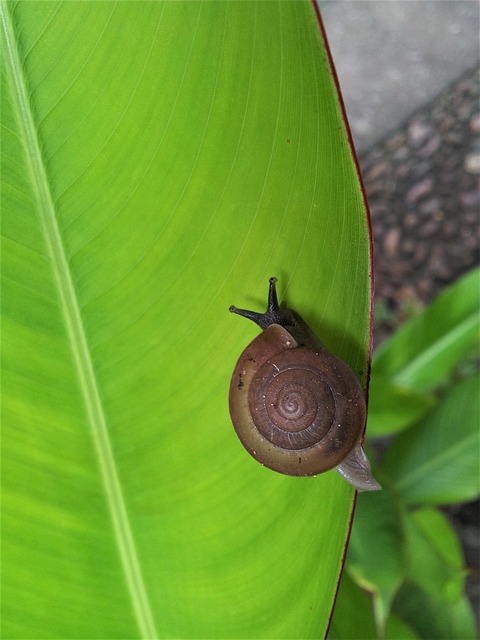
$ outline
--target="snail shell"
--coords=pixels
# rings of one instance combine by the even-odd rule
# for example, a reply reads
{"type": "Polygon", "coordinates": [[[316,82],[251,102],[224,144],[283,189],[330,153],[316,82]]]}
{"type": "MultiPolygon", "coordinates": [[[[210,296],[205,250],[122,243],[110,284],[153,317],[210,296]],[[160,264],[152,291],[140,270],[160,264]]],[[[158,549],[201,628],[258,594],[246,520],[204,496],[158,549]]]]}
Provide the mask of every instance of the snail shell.
{"type": "Polygon", "coordinates": [[[271,278],[267,311],[263,314],[231,307],[231,311],[255,321],[264,331],[248,345],[239,358],[233,373],[230,387],[229,404],[232,421],[238,436],[247,451],[263,465],[280,473],[295,476],[311,476],[336,468],[346,480],[361,490],[372,490],[381,488],[371,475],[370,466],[359,442],[364,430],[366,415],[366,405],[362,387],[351,369],[343,362],[324,348],[300,316],[284,304],[278,305],[275,278],[271,278]]]}

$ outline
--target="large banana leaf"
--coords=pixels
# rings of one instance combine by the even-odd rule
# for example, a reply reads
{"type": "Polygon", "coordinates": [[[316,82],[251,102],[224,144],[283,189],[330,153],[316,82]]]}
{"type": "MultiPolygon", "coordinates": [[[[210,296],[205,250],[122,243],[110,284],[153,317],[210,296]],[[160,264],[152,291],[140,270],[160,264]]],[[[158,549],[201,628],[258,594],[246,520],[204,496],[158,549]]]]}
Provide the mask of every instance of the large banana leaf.
{"type": "Polygon", "coordinates": [[[362,194],[326,49],[313,4],[306,0],[245,2],[59,2],[2,2],[3,314],[2,619],[5,638],[322,637],[327,626],[342,561],[352,507],[353,490],[333,471],[316,478],[290,478],[261,467],[243,450],[231,427],[227,405],[229,378],[241,350],[257,333],[255,326],[227,313],[230,303],[264,309],[268,276],[277,275],[281,294],[309,321],[325,343],[365,380],[369,348],[370,268],[369,234],[362,194]]]}

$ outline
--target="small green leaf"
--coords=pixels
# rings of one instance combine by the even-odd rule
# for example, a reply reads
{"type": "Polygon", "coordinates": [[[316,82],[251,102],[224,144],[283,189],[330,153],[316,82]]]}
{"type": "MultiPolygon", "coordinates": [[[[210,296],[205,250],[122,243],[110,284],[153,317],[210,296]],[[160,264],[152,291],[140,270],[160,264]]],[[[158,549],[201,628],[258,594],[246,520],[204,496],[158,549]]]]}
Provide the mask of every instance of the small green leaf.
{"type": "Polygon", "coordinates": [[[409,513],[406,517],[408,550],[408,579],[438,600],[444,600],[448,605],[456,602],[461,596],[464,589],[466,572],[460,546],[456,535],[446,517],[438,509],[426,508],[409,513]]]}
{"type": "Polygon", "coordinates": [[[381,465],[396,483],[396,488],[407,503],[414,504],[426,503],[431,504],[443,504],[473,499],[480,494],[480,479],[478,457],[480,444],[479,439],[480,409],[478,400],[480,377],[476,375],[463,381],[450,390],[439,405],[419,424],[399,435],[388,451],[381,465]]]}
{"type": "Polygon", "coordinates": [[[404,535],[401,512],[397,505],[394,497],[385,486],[384,491],[372,493],[363,493],[358,496],[354,522],[351,535],[346,564],[347,570],[358,585],[373,594],[374,614],[378,632],[383,634],[392,601],[403,580],[406,568],[406,560],[404,550],[404,535]]]}
{"type": "Polygon", "coordinates": [[[409,640],[419,637],[395,615],[389,614],[383,637],[377,634],[374,617],[371,597],[354,582],[345,571],[342,576],[328,637],[329,640],[370,640],[381,637],[385,640],[409,640]]]}
{"type": "Polygon", "coordinates": [[[356,638],[358,640],[370,640],[375,637],[376,631],[371,597],[363,590],[357,586],[353,579],[349,576],[347,571],[343,571],[328,636],[328,640],[335,640],[356,638]]]}
{"type": "Polygon", "coordinates": [[[410,582],[406,582],[402,587],[395,600],[393,610],[402,620],[422,638],[426,640],[476,640],[477,636],[474,617],[471,606],[466,596],[459,599],[453,604],[447,607],[444,600],[435,598],[410,582]]]}
{"type": "Polygon", "coordinates": [[[369,397],[369,406],[367,428],[368,438],[391,435],[407,428],[426,414],[435,404],[435,399],[431,394],[423,393],[417,393],[414,389],[402,387],[387,377],[378,374],[371,378],[369,397]]]}
{"type": "Polygon", "coordinates": [[[389,378],[400,387],[415,389],[416,394],[430,391],[444,381],[465,355],[478,344],[480,309],[480,270],[474,270],[444,292],[421,314],[398,329],[392,338],[387,341],[376,350],[372,365],[372,380],[378,375],[389,378]]]}

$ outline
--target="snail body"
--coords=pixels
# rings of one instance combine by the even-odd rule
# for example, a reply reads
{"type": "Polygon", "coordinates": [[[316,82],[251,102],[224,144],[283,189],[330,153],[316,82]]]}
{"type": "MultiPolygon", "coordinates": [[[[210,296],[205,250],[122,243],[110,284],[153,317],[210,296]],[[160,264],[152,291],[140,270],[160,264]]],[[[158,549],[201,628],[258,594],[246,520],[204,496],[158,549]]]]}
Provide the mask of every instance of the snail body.
{"type": "Polygon", "coordinates": [[[250,454],[264,466],[281,473],[293,476],[308,476],[320,474],[334,468],[349,482],[361,490],[373,490],[381,488],[372,476],[369,463],[359,442],[363,433],[366,417],[366,405],[363,390],[353,371],[342,361],[325,349],[313,332],[298,314],[283,303],[278,305],[275,278],[271,278],[267,311],[262,314],[230,306],[231,311],[255,321],[264,330],[244,350],[235,367],[230,385],[229,404],[231,418],[239,439],[250,454]]]}

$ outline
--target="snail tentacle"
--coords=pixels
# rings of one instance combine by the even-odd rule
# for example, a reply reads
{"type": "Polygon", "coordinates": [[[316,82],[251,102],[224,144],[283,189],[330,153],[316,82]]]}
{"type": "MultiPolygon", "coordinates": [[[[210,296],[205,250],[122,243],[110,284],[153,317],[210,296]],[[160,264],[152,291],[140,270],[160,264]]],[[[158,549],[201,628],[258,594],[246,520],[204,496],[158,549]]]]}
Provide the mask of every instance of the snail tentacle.
{"type": "Polygon", "coordinates": [[[271,277],[269,280],[269,288],[267,310],[263,313],[238,308],[233,305],[229,308],[230,311],[251,320],[263,329],[265,329],[273,324],[277,324],[283,327],[293,335],[299,344],[313,348],[323,348],[322,344],[317,337],[299,314],[292,309],[288,308],[285,302],[279,304],[277,296],[276,287],[277,278],[271,277]]]}
{"type": "Polygon", "coordinates": [[[259,326],[264,329],[273,324],[279,324],[280,326],[287,327],[296,321],[291,310],[287,308],[285,304],[279,306],[276,290],[276,285],[277,279],[273,276],[269,281],[269,290],[267,308],[265,312],[261,313],[239,308],[232,305],[229,309],[230,311],[253,321],[259,326]]]}

